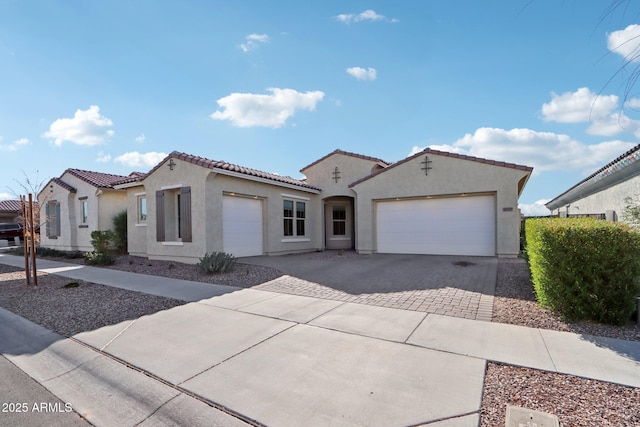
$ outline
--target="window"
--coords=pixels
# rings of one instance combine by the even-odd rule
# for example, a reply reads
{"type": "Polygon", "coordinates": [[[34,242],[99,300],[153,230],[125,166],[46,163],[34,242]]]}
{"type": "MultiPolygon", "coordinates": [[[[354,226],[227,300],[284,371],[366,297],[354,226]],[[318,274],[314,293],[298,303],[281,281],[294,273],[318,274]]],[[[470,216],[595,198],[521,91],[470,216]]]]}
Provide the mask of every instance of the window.
{"type": "Polygon", "coordinates": [[[138,213],[137,218],[137,222],[140,223],[146,222],[147,218],[147,201],[146,196],[138,196],[137,201],[137,209],[138,213]]]}
{"type": "Polygon", "coordinates": [[[283,226],[284,236],[305,236],[306,207],[306,203],[301,201],[283,200],[283,226]]]}
{"type": "Polygon", "coordinates": [[[333,229],[333,236],[342,236],[346,235],[346,206],[334,206],[332,211],[333,229]]]}
{"type": "Polygon", "coordinates": [[[46,236],[49,238],[55,239],[60,236],[60,204],[56,201],[49,201],[46,205],[45,209],[46,213],[46,236]]]}
{"type": "Polygon", "coordinates": [[[82,219],[82,224],[86,224],[88,219],[88,201],[83,199],[81,207],[82,211],[81,213],[82,219]]]}

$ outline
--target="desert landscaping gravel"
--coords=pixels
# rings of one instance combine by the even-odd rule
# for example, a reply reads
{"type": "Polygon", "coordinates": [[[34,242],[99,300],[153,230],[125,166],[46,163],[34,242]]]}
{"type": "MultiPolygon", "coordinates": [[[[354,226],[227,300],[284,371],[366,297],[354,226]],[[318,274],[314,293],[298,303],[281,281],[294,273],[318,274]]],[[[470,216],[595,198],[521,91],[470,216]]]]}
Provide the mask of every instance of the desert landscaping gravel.
{"type": "MultiPolygon", "coordinates": [[[[507,404],[548,412],[557,415],[564,426],[640,426],[640,389],[537,370],[489,362],[487,366],[480,416],[482,426],[504,426],[507,404]]],[[[66,336],[135,318],[180,305],[185,302],[79,281],[78,286],[62,287],[75,281],[55,275],[39,274],[39,287],[24,286],[24,273],[15,268],[0,264],[0,306],[66,336]]],[[[565,323],[559,316],[536,305],[526,263],[522,260],[501,260],[498,264],[498,270],[493,321],[531,327],[640,341],[640,329],[633,323],[620,327],[612,327],[585,322],[565,323]]],[[[166,261],[150,261],[140,257],[122,256],[111,268],[140,273],[242,287],[251,287],[278,277],[283,273],[271,268],[238,263],[232,272],[219,275],[204,275],[195,266],[166,261]]]]}

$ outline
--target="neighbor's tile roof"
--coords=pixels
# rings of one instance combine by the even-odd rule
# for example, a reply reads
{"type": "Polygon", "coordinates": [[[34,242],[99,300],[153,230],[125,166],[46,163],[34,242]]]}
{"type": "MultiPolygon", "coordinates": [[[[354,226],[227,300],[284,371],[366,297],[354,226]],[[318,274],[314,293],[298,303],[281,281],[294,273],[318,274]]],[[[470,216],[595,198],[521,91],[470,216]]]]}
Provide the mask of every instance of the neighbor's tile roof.
{"type": "Polygon", "coordinates": [[[19,200],[3,200],[5,201],[0,201],[0,211],[9,212],[16,212],[21,210],[21,205],[19,200]]]}
{"type": "Polygon", "coordinates": [[[529,172],[532,172],[533,168],[532,167],[505,162],[492,160],[455,153],[446,152],[428,148],[427,148],[422,151],[415,154],[393,164],[383,169],[377,171],[350,184],[349,187],[352,187],[358,184],[406,162],[410,161],[422,155],[431,154],[455,158],[477,162],[495,166],[511,168],[529,172]]]}
{"type": "Polygon", "coordinates": [[[76,188],[70,185],[61,179],[59,178],[54,178],[49,181],[49,182],[53,182],[63,188],[69,191],[70,192],[74,193],[77,191],[76,188]]]}
{"type": "Polygon", "coordinates": [[[345,151],[337,149],[332,152],[304,167],[300,170],[301,172],[321,162],[331,156],[335,154],[340,154],[352,157],[370,161],[377,163],[382,167],[386,167],[390,165],[390,163],[378,158],[373,157],[359,154],[345,151]]]}
{"type": "Polygon", "coordinates": [[[127,176],[103,173],[84,170],[78,169],[68,169],[64,172],[70,174],[84,181],[89,184],[99,188],[113,188],[114,185],[128,178],[127,176]]]}
{"type": "Polygon", "coordinates": [[[292,178],[288,176],[283,176],[241,166],[222,161],[213,160],[185,153],[175,151],[170,154],[150,171],[147,175],[151,174],[165,163],[168,158],[175,158],[200,166],[210,169],[218,169],[274,181],[319,191],[320,189],[310,185],[303,181],[292,178]]]}

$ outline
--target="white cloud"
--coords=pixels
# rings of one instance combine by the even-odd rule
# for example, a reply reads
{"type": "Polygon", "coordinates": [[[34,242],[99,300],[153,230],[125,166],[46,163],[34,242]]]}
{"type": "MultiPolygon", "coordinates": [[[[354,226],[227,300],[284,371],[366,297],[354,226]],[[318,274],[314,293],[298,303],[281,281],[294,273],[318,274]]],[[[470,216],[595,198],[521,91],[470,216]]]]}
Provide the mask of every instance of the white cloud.
{"type": "Polygon", "coordinates": [[[377,77],[377,72],[375,68],[370,68],[352,67],[345,69],[347,73],[359,80],[367,80],[374,81],[377,77]]]}
{"type": "Polygon", "coordinates": [[[101,151],[98,153],[98,157],[96,159],[97,162],[106,163],[110,161],[112,156],[109,154],[105,154],[105,153],[101,151]]]}
{"type": "Polygon", "coordinates": [[[624,57],[628,61],[640,61],[640,25],[634,24],[628,26],[623,30],[615,31],[607,35],[607,46],[610,51],[617,53],[624,57]]]}
{"type": "Polygon", "coordinates": [[[413,146],[410,152],[407,157],[414,155],[424,150],[428,147],[434,150],[442,151],[452,153],[463,154],[467,154],[464,149],[445,144],[441,145],[432,145],[420,147],[418,146],[413,146]]]}
{"type": "Polygon", "coordinates": [[[473,156],[525,165],[534,167],[534,173],[552,170],[577,170],[587,172],[599,167],[628,150],[636,146],[635,143],[613,140],[590,145],[572,139],[567,135],[548,132],[539,132],[528,129],[515,129],[507,130],[496,128],[479,128],[472,134],[468,134],[454,143],[452,148],[463,149],[465,154],[473,156]]]}
{"type": "Polygon", "coordinates": [[[126,166],[131,167],[153,167],[167,156],[167,153],[158,152],[154,152],[140,153],[135,151],[131,152],[125,153],[115,158],[114,162],[120,163],[126,166]]]}
{"type": "Polygon", "coordinates": [[[610,115],[592,123],[587,130],[587,133],[594,135],[605,136],[613,136],[619,133],[627,131],[628,132],[632,132],[639,136],[640,128],[640,121],[631,119],[622,112],[610,114],[610,115]]]}
{"type": "Polygon", "coordinates": [[[235,127],[265,127],[278,128],[284,125],[289,118],[294,115],[297,110],[305,110],[314,111],[317,103],[323,99],[324,93],[320,91],[310,91],[303,93],[290,89],[268,88],[267,90],[271,94],[233,93],[217,100],[217,104],[223,109],[214,112],[210,117],[216,120],[229,120],[235,127]]]}
{"type": "MultiPolygon", "coordinates": [[[[17,140],[10,144],[0,144],[0,151],[6,151],[13,152],[17,151],[20,147],[28,145],[30,145],[30,141],[26,138],[21,138],[17,140]]],[[[0,141],[2,140],[0,137],[0,141]]]]}
{"type": "Polygon", "coordinates": [[[269,36],[265,34],[254,34],[249,35],[245,37],[245,42],[240,45],[240,49],[245,53],[258,48],[260,44],[268,43],[269,39],[269,36]]]}
{"type": "Polygon", "coordinates": [[[146,135],[145,137],[144,133],[142,133],[137,137],[135,138],[135,142],[139,143],[143,143],[146,139],[146,135]]]}
{"type": "Polygon", "coordinates": [[[49,130],[41,136],[53,139],[55,145],[60,146],[65,141],[71,142],[80,145],[86,145],[90,146],[104,143],[109,138],[115,133],[110,129],[114,123],[108,118],[99,113],[99,106],[93,105],[86,110],[77,110],[73,118],[64,118],[54,121],[50,126],[49,130]]]}
{"type": "Polygon", "coordinates": [[[378,21],[386,21],[394,23],[398,22],[398,20],[394,18],[388,18],[383,15],[379,14],[373,10],[369,9],[357,14],[341,14],[334,16],[334,20],[347,24],[354,22],[371,21],[373,22],[378,21]]]}
{"type": "Polygon", "coordinates": [[[6,200],[10,200],[15,198],[15,196],[14,196],[9,193],[3,193],[5,192],[1,193],[0,194],[0,201],[6,200]]]}
{"type": "Polygon", "coordinates": [[[583,87],[574,92],[566,92],[561,95],[554,93],[551,94],[552,100],[548,103],[543,104],[542,109],[543,117],[545,121],[553,121],[563,123],[575,123],[595,121],[608,116],[617,108],[618,102],[618,96],[614,95],[599,95],[592,92],[588,87],[583,87]]]}
{"type": "Polygon", "coordinates": [[[532,204],[519,204],[518,206],[521,211],[523,216],[546,216],[550,215],[550,211],[546,208],[545,204],[551,199],[542,199],[537,201],[532,204]]]}

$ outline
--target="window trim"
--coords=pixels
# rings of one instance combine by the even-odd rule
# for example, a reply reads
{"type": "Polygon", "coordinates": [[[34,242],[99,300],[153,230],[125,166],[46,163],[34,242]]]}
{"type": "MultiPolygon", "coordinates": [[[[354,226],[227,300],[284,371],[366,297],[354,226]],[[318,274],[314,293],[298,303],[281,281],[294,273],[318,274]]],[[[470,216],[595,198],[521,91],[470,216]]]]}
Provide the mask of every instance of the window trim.
{"type": "Polygon", "coordinates": [[[282,199],[283,230],[282,228],[283,241],[291,241],[294,239],[308,238],[306,231],[307,231],[307,201],[302,198],[297,197],[294,199],[286,197],[282,199]],[[286,201],[292,203],[291,212],[291,216],[285,216],[285,210],[289,210],[285,206],[286,201]],[[303,216],[298,216],[299,213],[298,204],[301,204],[303,208],[302,210],[303,216]],[[287,234],[287,221],[290,221],[290,230],[291,234],[287,234]],[[303,230],[303,234],[298,234],[300,225],[302,225],[303,230]]]}

